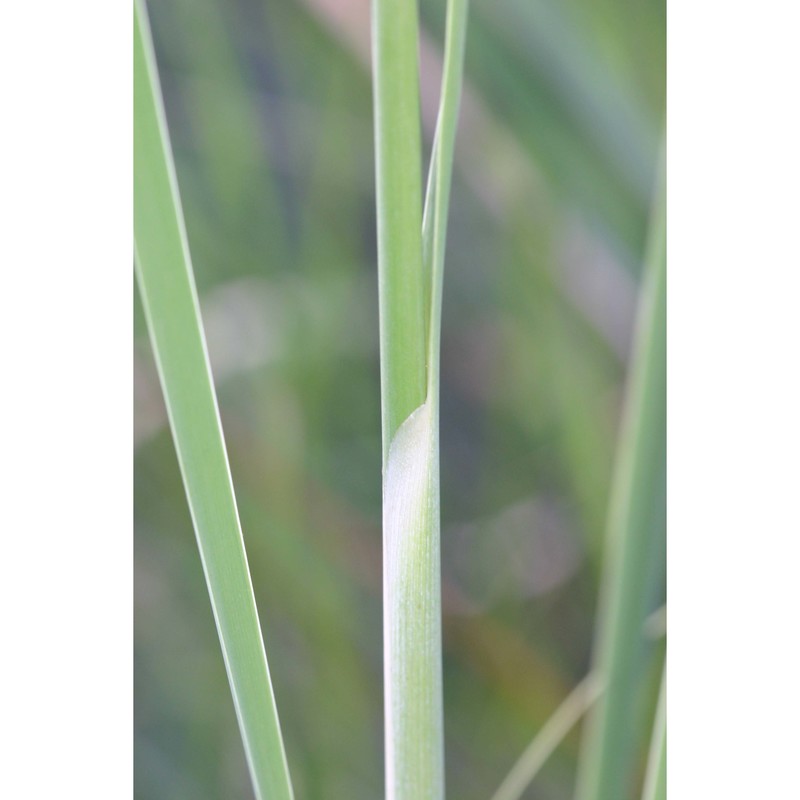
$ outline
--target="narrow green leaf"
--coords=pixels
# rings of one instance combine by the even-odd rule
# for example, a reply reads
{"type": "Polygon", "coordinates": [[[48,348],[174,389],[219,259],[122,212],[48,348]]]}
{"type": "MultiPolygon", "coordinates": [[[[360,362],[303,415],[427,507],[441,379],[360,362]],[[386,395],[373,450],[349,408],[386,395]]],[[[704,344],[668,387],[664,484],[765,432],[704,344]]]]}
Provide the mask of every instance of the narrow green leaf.
{"type": "Polygon", "coordinates": [[[401,424],[425,400],[425,335],[423,305],[424,297],[421,236],[422,202],[420,109],[418,75],[418,36],[417,3],[406,0],[373,0],[373,49],[379,297],[383,453],[385,465],[392,438],[401,424]]]}
{"type": "Polygon", "coordinates": [[[594,675],[590,674],[572,690],[520,757],[493,796],[491,800],[519,800],[540,770],[569,732],[600,694],[601,687],[594,675]]]}
{"type": "Polygon", "coordinates": [[[448,0],[443,73],[440,105],[428,180],[422,232],[424,270],[430,282],[427,383],[428,398],[434,407],[434,416],[438,418],[442,297],[446,237],[450,190],[461,92],[468,11],[468,0],[448,0]]]}
{"type": "Polygon", "coordinates": [[[665,524],[664,489],[666,451],[666,278],[665,205],[661,196],[654,214],[637,330],[637,338],[628,390],[609,514],[606,561],[599,605],[594,670],[607,689],[589,716],[578,777],[577,797],[581,800],[618,800],[624,796],[629,774],[634,729],[633,722],[634,693],[644,641],[643,623],[646,613],[648,567],[662,538],[665,524]]]}
{"type": "Polygon", "coordinates": [[[642,795],[642,800],[666,800],[666,745],[666,660],[665,662],[657,710],[655,717],[647,768],[642,795]]]}
{"type": "Polygon", "coordinates": [[[251,776],[259,800],[287,800],[293,797],[242,536],[204,338],[149,27],[143,2],[134,2],[135,22],[134,63],[134,232],[136,273],[191,514],[251,776]]]}

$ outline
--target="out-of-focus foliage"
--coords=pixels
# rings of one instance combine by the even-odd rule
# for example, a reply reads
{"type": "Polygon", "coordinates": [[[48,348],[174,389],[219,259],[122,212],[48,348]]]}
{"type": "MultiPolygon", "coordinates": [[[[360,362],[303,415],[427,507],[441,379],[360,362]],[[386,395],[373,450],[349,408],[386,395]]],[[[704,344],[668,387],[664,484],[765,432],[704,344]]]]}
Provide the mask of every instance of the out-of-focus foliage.
{"type": "MultiPolygon", "coordinates": [[[[452,193],[444,300],[441,430],[445,725],[448,796],[469,800],[488,798],[543,722],[588,668],[609,481],[663,111],[665,14],[662,0],[471,0],[465,89],[452,193]]],[[[380,524],[381,460],[375,224],[368,0],[151,0],[149,7],[195,271],[239,507],[292,777],[298,798],[376,798],[383,793],[380,524]]],[[[136,798],[251,797],[248,776],[191,524],[139,306],[135,348],[135,719],[136,798]]],[[[444,0],[421,0],[423,139],[428,152],[438,94],[444,0]]],[[[526,796],[557,800],[571,796],[579,739],[569,737],[526,796]]],[[[659,644],[652,645],[636,686],[643,772],[660,672],[659,644]]],[[[649,566],[653,609],[663,603],[663,563],[649,566]]]]}

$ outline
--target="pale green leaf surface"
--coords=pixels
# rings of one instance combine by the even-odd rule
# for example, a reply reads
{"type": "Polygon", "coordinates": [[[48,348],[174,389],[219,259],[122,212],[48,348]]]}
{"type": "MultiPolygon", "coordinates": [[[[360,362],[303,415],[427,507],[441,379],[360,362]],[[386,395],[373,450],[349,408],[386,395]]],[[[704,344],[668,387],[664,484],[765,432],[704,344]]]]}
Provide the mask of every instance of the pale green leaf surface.
{"type": "Polygon", "coordinates": [[[204,338],[149,28],[143,3],[135,2],[134,80],[134,232],[136,273],[174,440],[249,767],[257,797],[263,800],[289,800],[292,792],[242,536],[204,338]]]}
{"type": "Polygon", "coordinates": [[[424,403],[404,422],[393,439],[385,469],[383,525],[384,529],[384,667],[386,694],[387,798],[413,800],[440,798],[444,796],[441,654],[441,635],[438,440],[429,403],[424,403]]]}

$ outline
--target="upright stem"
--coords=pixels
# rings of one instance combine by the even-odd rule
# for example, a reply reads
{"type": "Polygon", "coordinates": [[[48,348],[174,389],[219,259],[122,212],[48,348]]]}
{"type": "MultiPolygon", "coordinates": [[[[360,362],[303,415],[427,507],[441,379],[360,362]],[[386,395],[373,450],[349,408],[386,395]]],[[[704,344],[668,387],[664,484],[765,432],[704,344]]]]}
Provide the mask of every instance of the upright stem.
{"type": "Polygon", "coordinates": [[[411,413],[423,406],[425,399],[425,343],[424,300],[426,291],[422,260],[421,126],[418,75],[418,25],[416,0],[373,0],[373,79],[375,134],[383,465],[383,578],[386,793],[387,800],[439,799],[443,794],[441,695],[440,608],[438,578],[438,528],[434,537],[429,492],[431,477],[430,414],[411,413]]]}
{"type": "Polygon", "coordinates": [[[416,0],[373,0],[373,22],[382,394],[384,465],[384,671],[386,735],[386,796],[388,800],[441,800],[444,796],[444,750],[442,692],[438,399],[442,277],[449,188],[460,93],[466,19],[466,0],[449,1],[441,106],[428,185],[423,242],[421,200],[416,0]]]}

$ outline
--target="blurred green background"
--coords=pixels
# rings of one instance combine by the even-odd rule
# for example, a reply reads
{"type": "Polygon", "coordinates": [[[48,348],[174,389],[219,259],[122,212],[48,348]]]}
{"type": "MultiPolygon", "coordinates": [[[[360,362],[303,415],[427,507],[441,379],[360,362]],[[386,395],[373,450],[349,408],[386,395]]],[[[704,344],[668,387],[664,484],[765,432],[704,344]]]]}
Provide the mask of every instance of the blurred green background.
{"type": "MultiPolygon", "coordinates": [[[[487,800],[525,746],[589,666],[608,491],[665,103],[665,8],[662,0],[472,0],[445,275],[442,395],[442,513],[445,721],[448,796],[487,800]]],[[[242,523],[297,800],[379,798],[383,794],[380,479],[381,461],[369,0],[151,0],[149,8],[199,294],[242,523]]],[[[135,334],[135,797],[163,800],[252,797],[228,685],[138,298],[135,334]]],[[[444,0],[421,0],[421,71],[425,146],[428,153],[438,99],[444,0]]],[[[579,741],[574,733],[525,795],[540,800],[560,800],[571,795],[579,741]]],[[[636,685],[641,772],[646,752],[664,642],[654,638],[636,685]]],[[[653,610],[664,604],[663,563],[650,565],[653,610]]]]}

